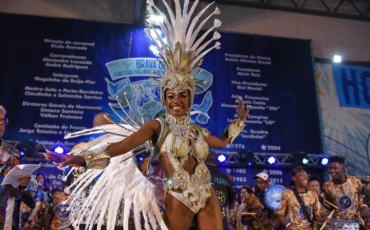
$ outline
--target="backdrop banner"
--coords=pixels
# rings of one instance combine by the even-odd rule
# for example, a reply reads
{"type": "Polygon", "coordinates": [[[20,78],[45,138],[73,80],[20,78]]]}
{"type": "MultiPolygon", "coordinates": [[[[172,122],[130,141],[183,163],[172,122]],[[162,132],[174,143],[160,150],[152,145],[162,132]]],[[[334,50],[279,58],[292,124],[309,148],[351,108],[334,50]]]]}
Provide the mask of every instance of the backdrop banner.
{"type": "Polygon", "coordinates": [[[369,165],[370,161],[370,92],[370,68],[366,68],[340,65],[322,64],[316,64],[317,72],[318,90],[321,110],[323,141],[324,153],[331,155],[339,155],[346,156],[348,173],[354,175],[359,176],[370,175],[369,165]]]}
{"type": "MultiPolygon", "coordinates": [[[[51,149],[59,145],[67,151],[82,140],[79,139],[64,139],[65,134],[91,127],[94,115],[102,111],[112,114],[116,121],[121,122],[108,105],[110,102],[120,116],[124,116],[116,97],[128,114],[135,114],[146,121],[165,114],[165,110],[160,101],[159,89],[155,85],[157,76],[150,71],[163,72],[163,68],[157,61],[158,51],[145,33],[142,26],[76,20],[4,14],[0,14],[1,35],[0,40],[0,80],[0,104],[6,107],[10,121],[3,139],[13,141],[31,141],[51,149]]],[[[201,67],[203,71],[195,77],[199,80],[206,80],[205,84],[197,86],[195,100],[192,111],[198,111],[192,117],[193,121],[208,129],[215,136],[222,135],[225,127],[235,119],[235,108],[239,97],[243,98],[246,105],[251,105],[252,109],[247,121],[247,126],[233,143],[228,145],[224,150],[235,152],[246,149],[256,152],[285,153],[304,152],[314,154],[322,154],[315,82],[310,43],[311,41],[221,32],[221,49],[211,51],[205,58],[201,67]]]]}

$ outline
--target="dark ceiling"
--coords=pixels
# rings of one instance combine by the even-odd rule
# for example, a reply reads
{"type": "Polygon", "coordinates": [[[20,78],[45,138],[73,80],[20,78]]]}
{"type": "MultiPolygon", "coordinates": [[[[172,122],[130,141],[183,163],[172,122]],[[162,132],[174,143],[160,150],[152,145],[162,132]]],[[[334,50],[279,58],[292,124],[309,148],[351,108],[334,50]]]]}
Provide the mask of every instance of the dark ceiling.
{"type": "MultiPolygon", "coordinates": [[[[257,8],[276,10],[292,12],[309,14],[348,19],[366,21],[370,21],[370,0],[216,0],[216,3],[221,4],[241,6],[257,8]]],[[[213,2],[208,0],[201,0],[201,2],[213,2]]]]}

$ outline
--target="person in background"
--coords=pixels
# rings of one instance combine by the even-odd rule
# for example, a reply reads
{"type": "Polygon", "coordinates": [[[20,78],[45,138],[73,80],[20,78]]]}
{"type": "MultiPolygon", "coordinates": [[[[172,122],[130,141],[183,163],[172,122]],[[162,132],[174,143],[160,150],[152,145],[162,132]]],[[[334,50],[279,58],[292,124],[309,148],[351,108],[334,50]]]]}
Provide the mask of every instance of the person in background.
{"type": "MultiPolygon", "coordinates": [[[[16,203],[15,198],[19,198],[32,207],[34,204],[30,198],[30,194],[24,190],[30,181],[31,176],[22,176],[18,178],[19,183],[19,187],[14,187],[9,184],[4,185],[0,185],[0,230],[5,228],[10,229],[12,225],[13,219],[7,219],[7,208],[8,204],[10,205],[10,202],[14,202],[14,209],[8,211],[11,211],[13,215],[8,215],[14,218],[18,218],[19,214],[18,203],[16,203]]],[[[4,142],[2,138],[5,132],[7,125],[9,121],[6,117],[6,111],[4,107],[0,105],[0,184],[1,184],[6,174],[14,167],[19,164],[19,154],[18,150],[14,147],[4,142]]]]}
{"type": "Polygon", "coordinates": [[[245,187],[243,186],[240,190],[238,201],[234,207],[229,209],[228,212],[228,222],[231,230],[247,230],[248,228],[246,224],[242,224],[241,219],[241,213],[245,208],[245,202],[243,202],[245,198],[248,194],[252,194],[253,192],[250,187],[245,187]]]}
{"type": "MultiPolygon", "coordinates": [[[[370,176],[365,175],[367,176],[361,176],[361,181],[363,184],[363,188],[361,194],[361,196],[363,200],[363,204],[368,206],[369,208],[370,204],[370,176]]],[[[365,223],[365,225],[366,229],[370,229],[370,217],[364,219],[365,223]]]]}
{"type": "Polygon", "coordinates": [[[327,218],[321,217],[319,209],[319,202],[318,195],[314,192],[307,190],[308,179],[308,175],[306,171],[301,167],[296,167],[291,171],[292,179],[292,185],[294,185],[294,190],[287,189],[282,193],[281,202],[281,208],[276,211],[277,216],[281,224],[285,226],[287,230],[312,230],[314,225],[313,221],[315,220],[320,222],[324,222],[327,218]],[[289,223],[286,217],[289,213],[290,219],[289,223]]]}
{"type": "Polygon", "coordinates": [[[363,203],[369,207],[370,205],[370,176],[366,176],[368,175],[361,177],[361,181],[363,185],[363,190],[362,188],[361,194],[363,199],[363,203]]]}
{"type": "MultiPolygon", "coordinates": [[[[322,204],[323,201],[324,203],[323,195],[320,184],[319,178],[314,176],[311,176],[308,181],[307,189],[317,194],[320,202],[319,207],[320,211],[320,215],[323,217],[326,217],[330,215],[330,211],[327,210],[322,204]]],[[[323,223],[321,222],[315,222],[316,228],[319,229],[320,229],[323,223]]]]}
{"type": "MultiPolygon", "coordinates": [[[[328,167],[329,173],[332,179],[324,183],[323,188],[324,198],[332,204],[338,207],[334,209],[333,218],[343,220],[357,220],[361,222],[365,219],[369,218],[369,210],[367,205],[362,202],[361,194],[362,190],[362,185],[361,181],[357,177],[346,175],[346,171],[345,158],[338,156],[334,156],[329,158],[329,162],[328,167]]],[[[333,210],[333,207],[326,202],[320,202],[329,210],[333,210]]]]}
{"type": "Polygon", "coordinates": [[[320,196],[322,195],[321,191],[320,182],[318,178],[313,176],[311,176],[308,181],[308,185],[307,186],[308,190],[309,190],[316,193],[319,197],[320,196]]]}
{"type": "Polygon", "coordinates": [[[217,167],[217,157],[215,151],[210,151],[205,161],[205,163],[210,171],[211,177],[211,183],[213,183],[213,188],[214,188],[219,201],[222,215],[223,227],[224,230],[228,230],[227,212],[227,208],[233,208],[236,202],[236,195],[235,191],[232,186],[231,182],[226,174],[222,173],[217,167]]]}
{"type": "Polygon", "coordinates": [[[248,225],[248,229],[274,229],[278,227],[278,223],[276,219],[272,210],[266,207],[264,199],[265,193],[267,189],[271,186],[269,183],[269,175],[264,172],[260,172],[254,176],[255,182],[255,190],[254,194],[247,195],[245,199],[244,198],[245,208],[241,211],[245,212],[249,212],[258,213],[254,216],[248,215],[242,216],[241,221],[244,224],[248,225]]]}

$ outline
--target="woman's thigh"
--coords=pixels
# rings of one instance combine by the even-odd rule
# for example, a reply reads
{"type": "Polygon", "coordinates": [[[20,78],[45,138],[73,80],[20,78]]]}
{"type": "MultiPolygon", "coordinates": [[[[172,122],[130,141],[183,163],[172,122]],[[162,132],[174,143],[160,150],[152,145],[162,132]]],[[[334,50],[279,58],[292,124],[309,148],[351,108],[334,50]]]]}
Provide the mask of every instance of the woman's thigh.
{"type": "Polygon", "coordinates": [[[219,201],[213,187],[211,189],[211,197],[208,198],[205,207],[201,209],[197,215],[198,223],[198,229],[201,230],[222,230],[223,228],[221,209],[220,206],[219,201]]]}
{"type": "MultiPolygon", "coordinates": [[[[187,207],[180,201],[171,195],[172,194],[167,193],[165,200],[166,208],[166,210],[163,216],[164,221],[166,225],[169,230],[188,230],[191,224],[195,214],[187,207]]],[[[159,226],[158,229],[160,229],[159,226]]]]}

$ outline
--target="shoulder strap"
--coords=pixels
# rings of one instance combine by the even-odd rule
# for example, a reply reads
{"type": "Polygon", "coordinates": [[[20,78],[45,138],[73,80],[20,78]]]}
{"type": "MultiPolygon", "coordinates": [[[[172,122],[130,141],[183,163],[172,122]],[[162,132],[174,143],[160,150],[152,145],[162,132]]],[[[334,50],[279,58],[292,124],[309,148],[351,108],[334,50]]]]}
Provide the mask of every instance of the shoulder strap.
{"type": "Polygon", "coordinates": [[[313,228],[313,222],[308,212],[307,208],[304,204],[304,203],[297,190],[294,187],[293,192],[297,199],[301,207],[303,213],[307,220],[310,222],[311,228],[313,228]]]}

